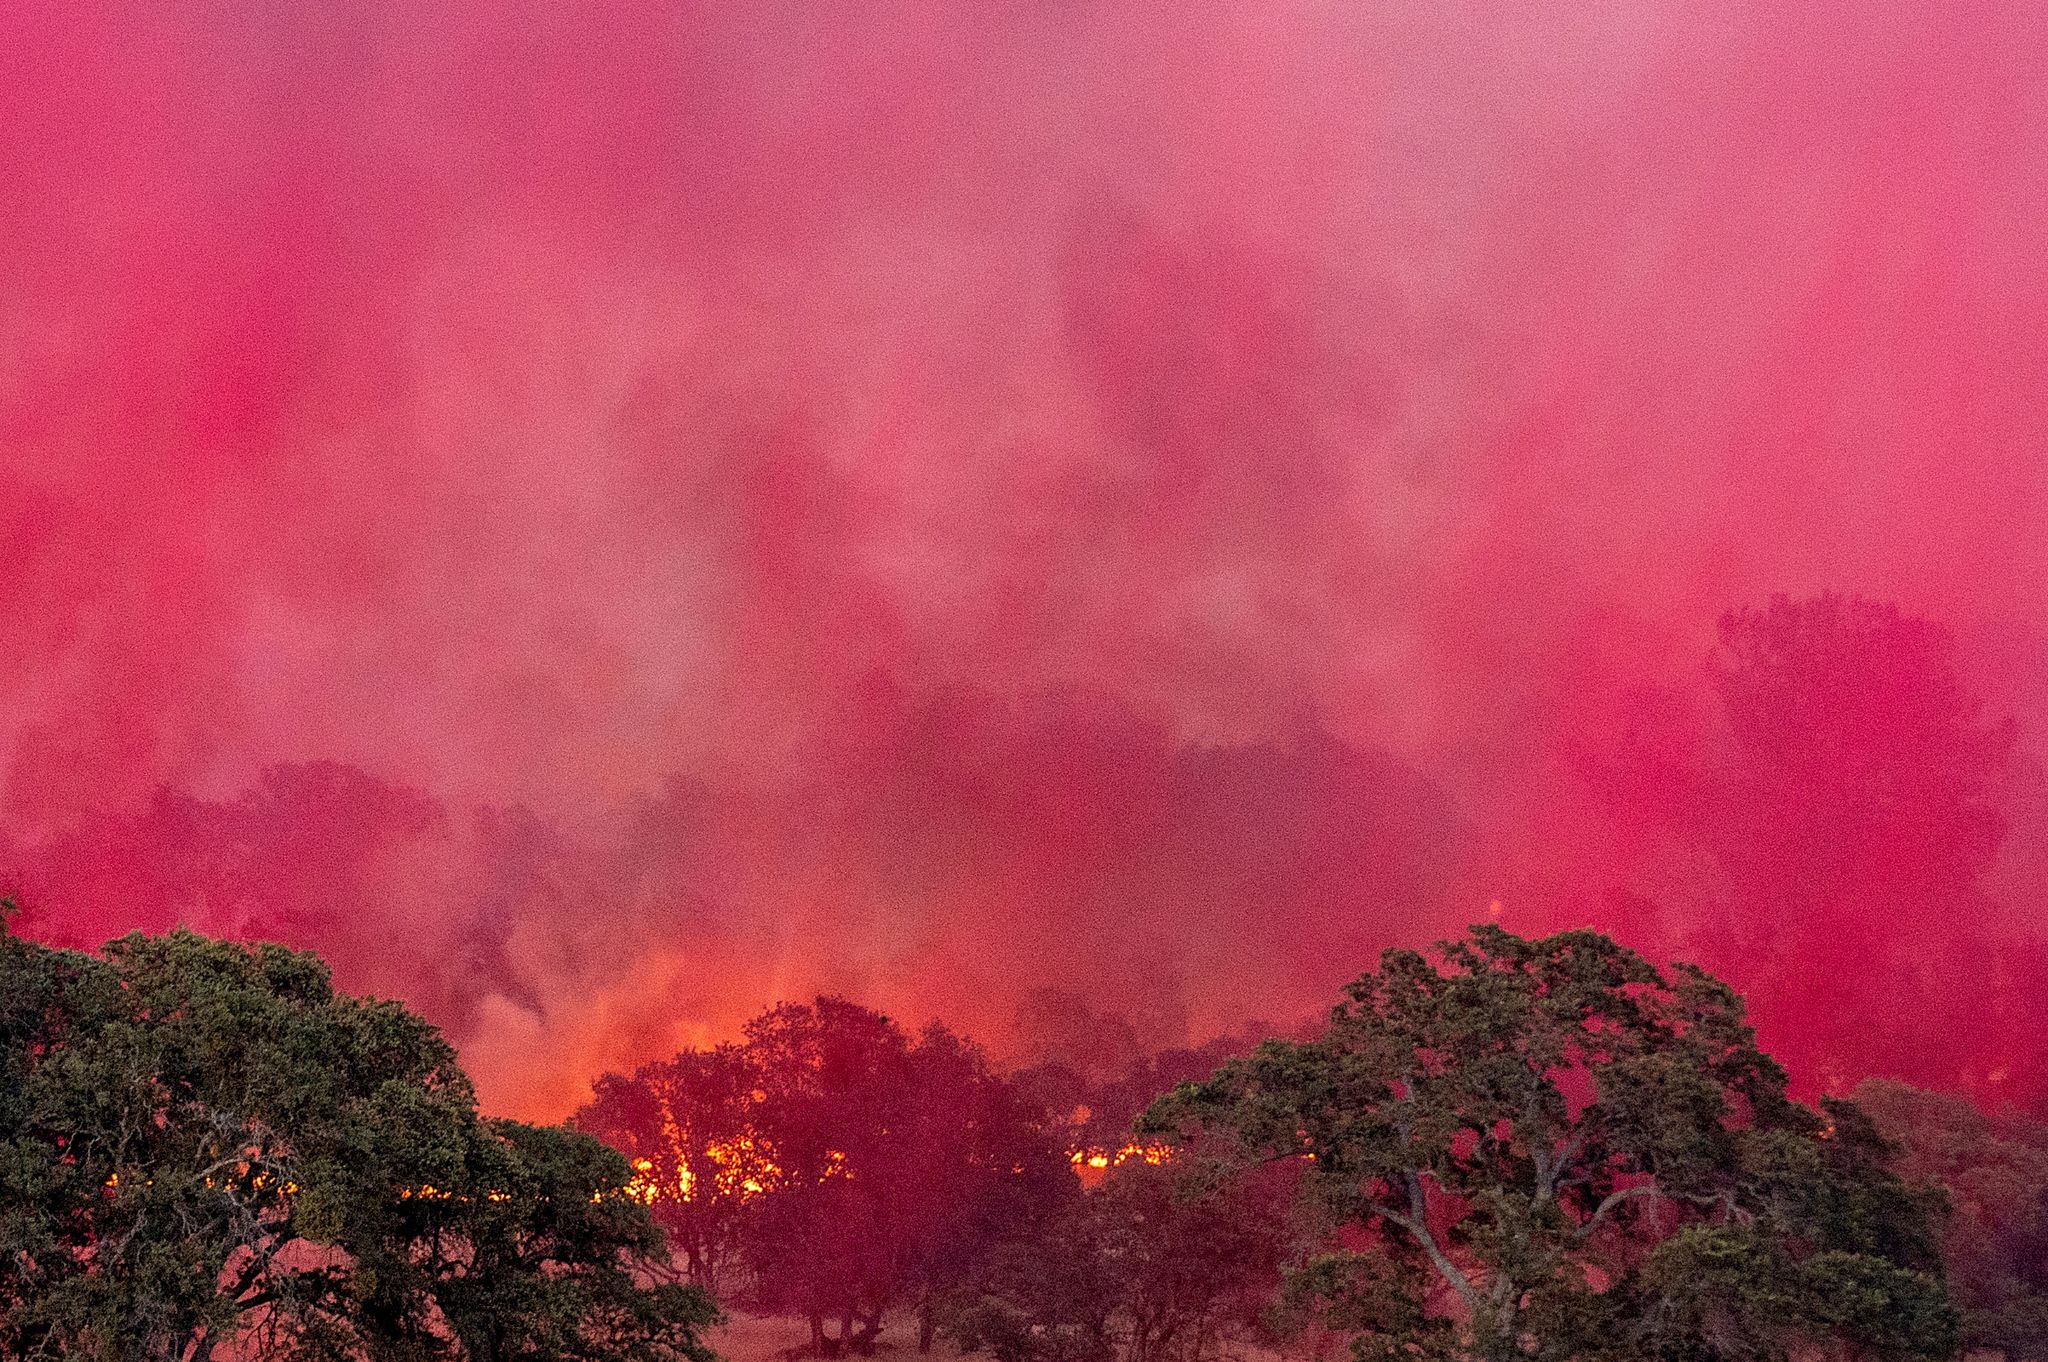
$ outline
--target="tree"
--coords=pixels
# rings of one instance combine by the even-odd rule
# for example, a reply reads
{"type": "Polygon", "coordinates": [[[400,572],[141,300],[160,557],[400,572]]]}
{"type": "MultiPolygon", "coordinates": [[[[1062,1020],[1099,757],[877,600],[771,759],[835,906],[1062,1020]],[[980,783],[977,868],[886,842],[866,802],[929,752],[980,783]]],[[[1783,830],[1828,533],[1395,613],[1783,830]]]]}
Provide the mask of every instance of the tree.
{"type": "Polygon", "coordinates": [[[1945,1358],[1955,1346],[1955,1318],[1942,1284],[1928,1198],[1886,1170],[1887,1148],[1853,1104],[1830,1101],[1821,1114],[1787,1099],[1784,1072],[1756,1047],[1737,994],[1696,967],[1663,971],[1598,933],[1578,930],[1531,941],[1484,923],[1431,958],[1397,949],[1349,987],[1322,1038],[1304,1043],[1275,1041],[1160,1100],[1143,1121],[1150,1131],[1228,1141],[1250,1160],[1300,1160],[1303,1207],[1325,1218],[1334,1245],[1299,1279],[1354,1336],[1359,1358],[1560,1359],[1568,1358],[1779,1359],[1805,1344],[1834,1344],[1866,1359],[1945,1358]]]}
{"type": "Polygon", "coordinates": [[[981,1051],[935,1024],[913,1040],[885,1017],[840,999],[820,997],[814,1005],[783,1004],[749,1023],[744,1035],[762,1087],[754,1134],[779,1171],[767,1194],[759,1198],[748,1237],[763,1300],[809,1317],[817,1352],[871,1352],[889,1306],[908,1299],[920,1313],[920,1346],[930,1346],[934,1302],[997,1226],[1003,1209],[1067,1172],[1063,1154],[1051,1146],[1035,1113],[990,1067],[981,1051]],[[840,1320],[836,1340],[823,1332],[827,1317],[840,1320]]]}
{"type": "Polygon", "coordinates": [[[1872,1071],[1948,1086],[2020,1067],[2029,1048],[2006,1039],[2026,1032],[1988,1014],[2013,1006],[2030,1016],[2030,1000],[1985,997],[1989,905],[1981,886],[2006,830],[2002,806],[2012,762],[2015,728],[1988,719],[1958,672],[1952,638],[1938,625],[1869,600],[1826,595],[1728,614],[1707,671],[1726,723],[1727,756],[1704,775],[1690,818],[1691,829],[1721,874],[1730,911],[1717,924],[1716,952],[1773,1000],[1775,1041],[1800,1070],[1842,1083],[1872,1071]]]}
{"type": "Polygon", "coordinates": [[[699,1334],[714,1312],[700,1292],[652,1280],[662,1244],[644,1209],[623,1193],[631,1170],[590,1137],[479,1118],[470,1086],[438,1032],[397,1004],[336,995],[318,958],[280,947],[235,945],[181,932],[117,939],[97,955],[41,947],[0,931],[0,1354],[152,1362],[204,1362],[224,1347],[269,1358],[560,1359],[705,1362],[699,1334]]]}
{"type": "Polygon", "coordinates": [[[471,1362],[523,1359],[616,1359],[620,1362],[710,1362],[697,1331],[715,1317],[706,1295],[693,1287],[646,1279],[664,1253],[664,1240],[637,1200],[621,1192],[624,1171],[616,1154],[592,1138],[558,1128],[494,1121],[466,1178],[472,1192],[444,1200],[455,1208],[434,1235],[414,1236],[406,1255],[409,1266],[427,1276],[433,1301],[471,1362]]]}
{"type": "Polygon", "coordinates": [[[1801,601],[1776,596],[1764,611],[1731,612],[1719,622],[1720,645],[1708,668],[1741,759],[1723,813],[1728,826],[1716,849],[1731,877],[1755,896],[1811,895],[1816,887],[1842,885],[1847,896],[1939,896],[1971,883],[1987,869],[2006,828],[1997,804],[2016,738],[2013,724],[1988,722],[1956,671],[1952,638],[1940,626],[1871,600],[1826,595],[1801,601]]]}
{"type": "Polygon", "coordinates": [[[751,1132],[758,1087],[755,1065],[746,1051],[732,1044],[705,1051],[691,1051],[637,1069],[630,1077],[606,1073],[594,1086],[594,1098],[571,1119],[575,1127],[598,1137],[625,1155],[639,1175],[640,1191],[675,1252],[682,1254],[688,1278],[716,1295],[726,1286],[741,1245],[746,1200],[762,1191],[774,1174],[751,1132]]]}
{"type": "Polygon", "coordinates": [[[1208,1074],[1226,1060],[1249,1052],[1272,1028],[1256,1022],[1235,1035],[1219,1036],[1197,1048],[1170,1047],[1148,1054],[1118,1070],[1091,1079],[1062,1064],[1044,1064],[1017,1072],[1011,1078],[1049,1113],[1058,1113],[1066,1147],[1072,1152],[1087,1186],[1102,1168],[1156,1153],[1156,1149],[1132,1142],[1132,1125],[1160,1094],[1179,1083],[1208,1074]],[[1105,1160],[1101,1167],[1090,1160],[1105,1160]]]}
{"type": "Polygon", "coordinates": [[[1258,1332],[1261,1314],[1275,1299],[1288,1238],[1286,1221],[1269,1182],[1253,1178],[1216,1182],[1205,1164],[1154,1165],[1135,1160],[1112,1168],[1098,1187],[1021,1226],[972,1275],[970,1288],[957,1293],[947,1327],[968,1348],[986,1348],[998,1362],[1209,1362],[1258,1332]]]}
{"type": "Polygon", "coordinates": [[[1990,1116],[1965,1097],[1920,1090],[1895,1081],[1869,1080],[1859,1087],[1855,1096],[1884,1134],[1902,1149],[1900,1166],[1903,1172],[1940,1184],[1954,1207],[1942,1237],[1950,1285],[1962,1310],[1965,1348],[1995,1350],[2010,1358],[2038,1362],[2048,1358],[2048,1125],[2010,1111],[1990,1116]]]}
{"type": "Polygon", "coordinates": [[[600,1079],[595,1100],[574,1118],[580,1128],[601,1134],[633,1159],[659,1219],[683,1229],[685,1255],[695,1243],[726,1289],[760,1307],[808,1318],[815,1353],[872,1352],[888,1308],[907,1302],[920,1314],[920,1345],[929,1346],[935,1304],[1005,1224],[1048,1186],[1070,1183],[1064,1153],[1053,1146],[1038,1110],[1013,1086],[994,1074],[978,1048],[936,1025],[913,1039],[886,1017],[839,998],[773,1008],[747,1024],[742,1045],[711,1052],[688,1052],[625,1077],[600,1079]]]}

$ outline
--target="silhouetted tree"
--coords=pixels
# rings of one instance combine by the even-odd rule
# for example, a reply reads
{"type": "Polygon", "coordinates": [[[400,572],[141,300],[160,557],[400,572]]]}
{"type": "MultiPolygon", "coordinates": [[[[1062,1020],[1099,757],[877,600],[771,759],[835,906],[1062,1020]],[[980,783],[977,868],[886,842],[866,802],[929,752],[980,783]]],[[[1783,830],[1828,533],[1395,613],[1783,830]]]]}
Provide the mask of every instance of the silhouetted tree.
{"type": "Polygon", "coordinates": [[[1074,1183],[1057,1127],[1020,1087],[992,1072],[985,1055],[970,1043],[934,1024],[923,1032],[911,1052],[913,1075],[909,1120],[902,1126],[908,1238],[904,1260],[904,1293],[919,1319],[919,1351],[930,1350],[940,1302],[959,1290],[988,1252],[1071,1197],[1074,1183]]]}
{"type": "Polygon", "coordinates": [[[888,1308],[907,1303],[920,1315],[920,1343],[929,1346],[935,1304],[1034,1201],[1072,1186],[1066,1162],[1037,1106],[994,1072],[978,1048],[936,1025],[913,1039],[886,1017],[840,999],[820,998],[813,1005],[784,1004],[749,1022],[740,1045],[601,1080],[596,1100],[575,1118],[582,1128],[601,1134],[641,1164],[658,1217],[690,1234],[717,1235],[720,1252],[746,1267],[744,1284],[721,1267],[721,1284],[759,1307],[806,1317],[817,1353],[872,1352],[888,1308]]]}
{"type": "Polygon", "coordinates": [[[1260,1333],[1261,1313],[1276,1299],[1289,1228],[1271,1187],[1251,1178],[1217,1182],[1208,1168],[1188,1162],[1161,1166],[1136,1160],[1110,1169],[1098,1187],[1009,1237],[954,1296],[947,1326],[966,1348],[988,1350],[998,1362],[1201,1362],[1230,1354],[1260,1333]]]}
{"type": "Polygon", "coordinates": [[[2011,724],[1988,722],[1957,672],[1951,638],[1941,627],[1872,601],[1830,595],[1798,601],[1775,597],[1766,609],[1724,616],[1710,672],[1733,750],[1707,777],[1689,824],[1724,875],[1732,909],[1718,951],[1768,993],[1788,1020],[1779,1033],[1799,1064],[1843,1081],[1873,1070],[1953,1084],[1974,1058],[1980,1073],[2001,1061],[1973,1055],[1956,1064],[1957,1036],[1997,1036],[1983,1010],[2000,1003],[1956,981],[1982,973],[1987,905],[1979,885],[2005,833],[2001,805],[2015,738],[2011,724]]]}
{"type": "Polygon", "coordinates": [[[1965,1347],[1998,1350],[2013,1359],[2048,1360],[2048,1125],[2011,1111],[1991,1117],[1963,1096],[1923,1091],[1894,1081],[1870,1080],[1859,1087],[1855,1096],[1884,1134],[1901,1148],[1900,1171],[1938,1184],[1947,1192],[1952,1209],[1944,1228],[1943,1245],[1950,1286],[1962,1310],[1965,1347]]]}
{"type": "Polygon", "coordinates": [[[638,1187],[674,1251],[683,1256],[688,1278],[716,1294],[733,1284],[727,1280],[741,1244],[745,1204],[772,1176],[763,1151],[751,1138],[758,1089],[755,1066],[746,1051],[732,1044],[705,1051],[691,1051],[637,1069],[630,1077],[608,1074],[596,1081],[593,1100],[576,1114],[571,1123],[625,1154],[639,1175],[638,1187]]]}
{"type": "Polygon", "coordinates": [[[2005,828],[1997,803],[2014,739],[2013,725],[1988,723],[1956,672],[1951,638],[1940,626],[1868,600],[1828,595],[1797,602],[1777,596],[1766,609],[1724,615],[1710,672],[1742,759],[1726,810],[1728,833],[1717,849],[1733,878],[1758,897],[1794,892],[1788,880],[1844,886],[1849,894],[1942,895],[1986,870],[2005,828]]]}
{"type": "Polygon", "coordinates": [[[1600,934],[1579,930],[1531,942],[1484,924],[1431,958],[1398,949],[1350,986],[1324,1037],[1307,1043],[1274,1042],[1165,1098],[1145,1118],[1149,1129],[1236,1142],[1251,1160],[1300,1159],[1303,1206],[1335,1222],[1340,1242],[1300,1279],[1352,1333],[1360,1359],[1783,1358],[1800,1346],[1837,1345],[1865,1358],[1943,1358],[1953,1350],[1957,1325],[1941,1280],[1928,1199],[1885,1170],[1886,1147],[1853,1104],[1828,1102],[1823,1116],[1786,1098],[1784,1072],[1756,1047],[1737,994],[1694,967],[1662,971],[1600,934]]]}

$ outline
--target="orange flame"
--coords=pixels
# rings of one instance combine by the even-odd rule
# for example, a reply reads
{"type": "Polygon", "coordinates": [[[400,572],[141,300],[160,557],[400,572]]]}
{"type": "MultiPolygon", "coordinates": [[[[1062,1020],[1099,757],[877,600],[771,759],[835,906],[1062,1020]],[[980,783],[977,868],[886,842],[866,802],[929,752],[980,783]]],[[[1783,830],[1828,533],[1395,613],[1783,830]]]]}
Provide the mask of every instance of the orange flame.
{"type": "Polygon", "coordinates": [[[1129,1143],[1117,1148],[1086,1147],[1069,1151],[1069,1161],[1085,1187],[1092,1188],[1113,1168],[1135,1160],[1151,1166],[1160,1166],[1172,1157],[1172,1146],[1155,1142],[1129,1143]]]}
{"type": "MultiPolygon", "coordinates": [[[[710,1144],[704,1151],[712,1167],[701,1174],[679,1150],[674,1155],[675,1176],[671,1182],[657,1178],[654,1161],[644,1157],[633,1160],[634,1177],[625,1185],[625,1195],[648,1206],[662,1200],[691,1202],[707,1196],[745,1200],[772,1190],[784,1183],[787,1176],[751,1135],[743,1134],[732,1140],[710,1144]]],[[[853,1176],[843,1151],[830,1150],[818,1181],[853,1176]]]]}

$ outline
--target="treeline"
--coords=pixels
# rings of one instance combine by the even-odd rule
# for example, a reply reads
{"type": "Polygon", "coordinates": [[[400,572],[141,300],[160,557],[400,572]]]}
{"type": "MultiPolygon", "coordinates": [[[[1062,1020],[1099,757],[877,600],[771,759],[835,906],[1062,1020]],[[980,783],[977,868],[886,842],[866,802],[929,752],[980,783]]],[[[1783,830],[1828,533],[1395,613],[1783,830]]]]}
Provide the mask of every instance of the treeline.
{"type": "Polygon", "coordinates": [[[1896,1166],[1905,1177],[1939,1187],[1946,1201],[1942,1244],[1950,1288],[1962,1309],[1965,1348],[2002,1353],[2013,1359],[2048,1359],[2048,1124],[2013,1108],[1989,1114],[1967,1099],[1886,1080],[1868,1080],[1857,1090],[1857,1100],[1897,1150],[1896,1166]]]}
{"type": "Polygon", "coordinates": [[[604,1079],[569,1129],[484,1119],[447,1043],[403,1007],[336,994],[316,957],[180,934],[120,939],[92,955],[0,937],[0,1356],[162,1362],[265,1360],[707,1362],[716,1301],[808,1318],[815,1354],[873,1353],[905,1312],[924,1346],[943,1334],[1000,1362],[1218,1362],[1255,1342],[1314,1350],[1344,1339],[1359,1360],[1730,1362],[1812,1356],[1926,1362],[1985,1346],[2019,1358],[2048,1357],[2048,1132],[2024,1119],[1890,1083],[1812,1108],[1789,1098],[1785,1072],[1757,1047],[1737,994],[1701,970],[1659,966],[1589,930],[1530,941],[1488,924],[1430,954],[1393,950],[1353,984],[1318,1035],[1266,1041],[1236,1058],[1181,1051],[1118,1081],[1051,1066],[1004,1074],[968,1041],[937,1025],[915,1035],[843,999],[772,1008],[733,1043],[604,1079]]]}
{"type": "Polygon", "coordinates": [[[690,1279],[727,1302],[808,1319],[816,1355],[872,1354],[892,1308],[912,1311],[923,1351],[942,1327],[972,1339],[1006,1337],[994,1296],[1042,1296],[1053,1284],[1026,1279],[1051,1253],[1064,1277],[1056,1289],[1089,1301],[1105,1340],[1120,1309],[1138,1317],[1195,1315],[1258,1295],[1279,1259],[1279,1223],[1220,1191],[1197,1208],[1180,1207],[1164,1139],[1138,1140],[1131,1126],[1165,1085],[1214,1070],[1222,1049],[1175,1051],[1108,1080],[1052,1064],[1003,1075],[974,1044],[935,1024],[912,1036],[885,1017],[841,999],[821,998],[811,1005],[782,1004],[749,1023],[740,1042],[683,1053],[625,1076],[606,1075],[571,1123],[625,1153],[637,1175],[630,1190],[648,1206],[690,1279]]]}
{"type": "Polygon", "coordinates": [[[2048,1142],[2022,1120],[1981,1117],[1966,1101],[1876,1084],[1870,1106],[1829,1098],[1817,1110],[1789,1099],[1785,1072],[1757,1047],[1737,994],[1697,968],[1659,969],[1598,933],[1573,932],[1531,942],[1488,924],[1431,956],[1396,950],[1350,987],[1328,1030],[1308,1040],[1269,1040],[1239,1058],[1183,1051],[1109,1081],[1053,1065],[999,1075],[973,1047],[938,1027],[912,1038],[873,1013],[832,998],[764,1013],[737,1043],[605,1078],[576,1121],[633,1158],[650,1205],[699,1282],[736,1305],[807,1316],[818,1355],[873,1352],[891,1307],[908,1307],[925,1347],[938,1332],[1005,1362],[1208,1362],[1251,1345],[1348,1338],[1358,1357],[1726,1359],[1841,1353],[1867,1359],[1933,1359],[1988,1345],[2022,1358],[2048,1355],[2048,1264],[2039,1252],[2048,1199],[2048,1142]]]}

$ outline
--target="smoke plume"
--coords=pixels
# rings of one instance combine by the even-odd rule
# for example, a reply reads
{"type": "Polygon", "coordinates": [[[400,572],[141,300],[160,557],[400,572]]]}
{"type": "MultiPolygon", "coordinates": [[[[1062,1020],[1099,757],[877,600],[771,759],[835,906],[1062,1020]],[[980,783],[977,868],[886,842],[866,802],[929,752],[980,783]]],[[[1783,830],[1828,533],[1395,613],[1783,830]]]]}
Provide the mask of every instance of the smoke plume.
{"type": "Polygon", "coordinates": [[[2048,975],[2032,911],[2048,881],[2048,813],[2030,772],[2047,726],[2048,280],[2038,225],[2048,219],[2048,11],[2028,0],[1471,5],[1416,0],[1044,0],[1040,3],[360,0],[317,5],[18,2],[0,11],[0,850],[30,933],[75,943],[175,922],[322,948],[347,986],[406,997],[450,1029],[497,1109],[558,1116],[593,1074],[725,1033],[769,1001],[826,989],[1007,1041],[1055,993],[1164,1043],[1317,1009],[1383,945],[1423,942],[1493,912],[1520,928],[1597,922],[1656,952],[1706,953],[1812,1087],[1872,1068],[2040,1103],[2042,1032],[2015,1000],[2048,975]],[[1892,602],[1951,631],[1962,682],[2019,731],[1998,857],[1945,913],[1879,901],[1856,933],[1729,936],[1730,899],[1649,772],[1712,766],[1717,718],[1704,664],[1722,611],[1827,590],[1892,602]],[[1891,1051],[1843,1052],[1856,1019],[1962,993],[1984,1004],[1891,1051]],[[1904,997],[1828,992],[1858,960],[1932,940],[1904,997]]]}

